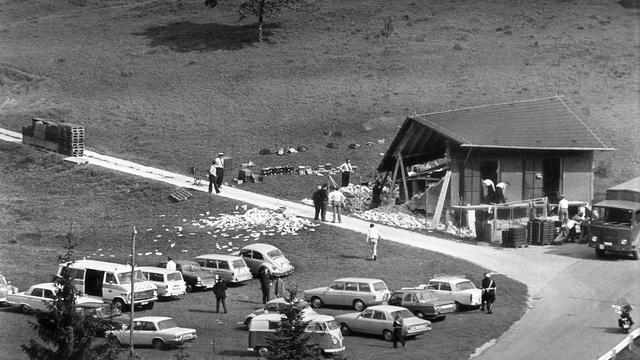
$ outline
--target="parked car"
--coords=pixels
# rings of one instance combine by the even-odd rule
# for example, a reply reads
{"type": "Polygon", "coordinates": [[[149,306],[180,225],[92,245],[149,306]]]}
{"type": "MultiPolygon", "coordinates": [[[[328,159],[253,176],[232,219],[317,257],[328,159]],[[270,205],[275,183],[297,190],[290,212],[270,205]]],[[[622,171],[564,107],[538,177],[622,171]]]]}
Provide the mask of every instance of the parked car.
{"type": "Polygon", "coordinates": [[[129,315],[123,315],[119,309],[110,304],[82,303],[84,304],[76,304],[76,310],[84,317],[91,316],[95,318],[97,331],[95,336],[104,337],[107,331],[122,329],[124,325],[129,323],[129,315]]]}
{"type": "MultiPolygon", "coordinates": [[[[271,300],[264,305],[264,307],[253,312],[246,316],[243,322],[245,326],[250,327],[250,323],[254,317],[264,314],[273,314],[271,313],[279,314],[283,312],[289,304],[286,299],[282,298],[278,298],[271,300]]],[[[303,315],[316,314],[316,313],[309,305],[305,300],[301,299],[296,299],[293,304],[302,310],[303,315]]]]}
{"type": "Polygon", "coordinates": [[[224,254],[204,254],[206,255],[197,256],[194,260],[204,269],[210,271],[226,282],[232,284],[239,284],[251,280],[252,276],[251,272],[245,261],[242,257],[224,254]]]}
{"type": "Polygon", "coordinates": [[[343,335],[349,335],[354,332],[371,334],[376,335],[382,335],[386,341],[391,341],[393,337],[393,322],[398,312],[403,320],[403,327],[402,332],[405,337],[414,337],[426,333],[431,330],[431,322],[414,316],[408,309],[402,307],[387,305],[379,305],[366,308],[363,312],[351,313],[336,316],[336,321],[340,324],[340,328],[343,335]]]}
{"type": "Polygon", "coordinates": [[[157,288],[158,297],[166,299],[177,298],[186,294],[186,284],[181,273],[178,271],[172,271],[165,268],[142,266],[136,268],[143,273],[147,280],[154,284],[157,288]]]}
{"type": "MultiPolygon", "coordinates": [[[[195,290],[201,290],[212,289],[217,279],[217,276],[208,271],[204,270],[198,263],[188,260],[173,260],[176,264],[176,269],[181,273],[186,284],[186,291],[190,293],[195,290]]],[[[157,264],[156,267],[166,268],[166,261],[157,264]]]]}
{"type": "MultiPolygon", "coordinates": [[[[47,311],[47,304],[52,303],[55,298],[55,296],[60,289],[58,284],[54,283],[43,283],[41,284],[34,285],[25,291],[7,295],[7,301],[10,305],[19,307],[23,313],[29,313],[36,309],[38,310],[47,311]]],[[[88,303],[103,304],[102,300],[97,299],[86,296],[78,296],[76,299],[76,304],[88,303]]]]}
{"type": "Polygon", "coordinates": [[[7,300],[7,295],[10,294],[14,294],[18,292],[18,288],[14,286],[10,285],[10,281],[7,281],[5,277],[4,276],[0,274],[0,302],[6,302],[7,300]]]}
{"type": "MultiPolygon", "coordinates": [[[[307,344],[317,345],[325,354],[334,354],[344,351],[343,338],[340,328],[334,317],[327,315],[322,315],[313,313],[302,316],[302,321],[308,322],[305,332],[309,337],[307,344]]],[[[269,341],[274,335],[278,326],[282,319],[282,315],[278,314],[262,314],[253,319],[249,327],[248,344],[247,350],[256,352],[261,356],[266,356],[271,350],[269,341]]]]}
{"type": "MultiPolygon", "coordinates": [[[[146,317],[135,318],[133,322],[133,345],[150,345],[157,349],[164,349],[165,347],[180,346],[187,342],[192,341],[197,337],[196,333],[196,329],[178,327],[174,319],[169,317],[155,316],[144,316],[146,317]]],[[[117,345],[130,345],[130,335],[129,326],[125,325],[122,329],[109,331],[106,332],[105,336],[110,343],[117,345]]]]}
{"type": "Polygon", "coordinates": [[[294,267],[279,249],[271,245],[262,243],[254,243],[241,248],[238,254],[244,259],[250,270],[253,275],[258,276],[261,270],[265,268],[274,276],[280,277],[288,275],[293,272],[294,267]]]}
{"type": "Polygon", "coordinates": [[[481,305],[481,299],[482,291],[476,287],[474,283],[470,280],[460,276],[447,276],[440,276],[432,279],[426,284],[421,284],[416,288],[425,289],[431,291],[438,299],[455,301],[457,305],[457,310],[459,310],[466,307],[477,308],[481,305]]]}
{"type": "Polygon", "coordinates": [[[383,280],[368,278],[341,278],[333,281],[331,285],[327,287],[322,287],[306,290],[303,293],[304,298],[310,302],[311,306],[317,308],[326,305],[348,306],[353,308],[358,311],[361,311],[368,306],[381,304],[389,299],[390,292],[383,280]]]}
{"type": "Polygon", "coordinates": [[[456,312],[456,303],[451,300],[441,300],[437,298],[433,292],[422,289],[407,289],[403,288],[392,293],[388,301],[388,305],[400,306],[408,309],[415,315],[420,318],[431,320],[445,320],[446,314],[456,312]]]}

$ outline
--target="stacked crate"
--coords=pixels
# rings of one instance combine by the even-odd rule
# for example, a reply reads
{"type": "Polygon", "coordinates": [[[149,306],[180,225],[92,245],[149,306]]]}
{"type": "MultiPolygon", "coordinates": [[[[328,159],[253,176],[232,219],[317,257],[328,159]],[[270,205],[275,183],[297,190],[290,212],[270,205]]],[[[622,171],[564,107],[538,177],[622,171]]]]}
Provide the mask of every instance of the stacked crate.
{"type": "Polygon", "coordinates": [[[523,226],[519,226],[515,227],[512,227],[507,230],[502,230],[502,243],[503,247],[509,247],[514,248],[528,245],[527,244],[527,228],[523,226]]]}
{"type": "Polygon", "coordinates": [[[59,152],[66,155],[73,156],[83,156],[84,150],[84,126],[68,123],[62,123],[58,125],[58,138],[59,152]]]}
{"type": "Polygon", "coordinates": [[[553,243],[555,236],[555,222],[547,220],[533,219],[528,222],[527,224],[528,242],[533,245],[545,245],[553,243]]]}

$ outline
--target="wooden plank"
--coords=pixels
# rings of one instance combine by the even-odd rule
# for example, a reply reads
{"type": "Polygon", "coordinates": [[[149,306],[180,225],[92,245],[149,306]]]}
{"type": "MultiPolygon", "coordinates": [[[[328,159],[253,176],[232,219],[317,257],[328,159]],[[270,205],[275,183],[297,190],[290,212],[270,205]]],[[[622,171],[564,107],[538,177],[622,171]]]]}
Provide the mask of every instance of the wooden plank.
{"type": "Polygon", "coordinates": [[[450,170],[446,172],[439,197],[433,219],[432,220],[431,227],[435,229],[439,223],[445,200],[451,176],[451,172],[450,170]]]}
{"type": "Polygon", "coordinates": [[[405,198],[405,202],[408,202],[409,200],[408,190],[407,185],[406,176],[405,174],[406,170],[403,161],[402,155],[398,152],[399,171],[400,170],[403,183],[405,198]]]}
{"type": "MultiPolygon", "coordinates": [[[[398,161],[396,161],[396,163],[394,171],[392,178],[391,186],[390,191],[390,195],[393,196],[393,194],[395,186],[395,182],[396,182],[399,165],[400,165],[398,161]]],[[[395,199],[394,200],[395,202],[395,199]]]]}

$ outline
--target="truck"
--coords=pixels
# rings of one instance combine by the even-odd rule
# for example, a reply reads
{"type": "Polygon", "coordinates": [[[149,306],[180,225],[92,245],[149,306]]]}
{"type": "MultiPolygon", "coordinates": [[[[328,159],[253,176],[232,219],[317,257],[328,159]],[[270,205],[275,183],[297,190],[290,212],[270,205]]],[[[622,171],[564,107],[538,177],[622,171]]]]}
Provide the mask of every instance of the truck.
{"type": "Polygon", "coordinates": [[[637,261],[640,257],[640,176],[621,184],[612,187],[607,190],[605,199],[593,205],[591,219],[585,229],[588,233],[589,247],[594,248],[597,257],[602,258],[608,253],[623,255],[629,255],[637,261]]]}

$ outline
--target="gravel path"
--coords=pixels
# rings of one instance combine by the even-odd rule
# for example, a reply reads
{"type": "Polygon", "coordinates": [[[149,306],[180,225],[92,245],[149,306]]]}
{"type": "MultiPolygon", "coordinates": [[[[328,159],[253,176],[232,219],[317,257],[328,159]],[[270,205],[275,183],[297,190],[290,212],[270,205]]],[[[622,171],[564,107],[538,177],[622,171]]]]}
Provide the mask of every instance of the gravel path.
{"type": "MultiPolygon", "coordinates": [[[[478,351],[477,359],[594,359],[605,353],[625,337],[617,329],[616,317],[610,305],[623,296],[627,298],[636,308],[640,308],[640,284],[635,277],[640,271],[640,261],[623,260],[619,259],[596,260],[593,251],[585,245],[546,246],[515,249],[497,248],[447,240],[381,225],[377,225],[383,239],[438,252],[472,262],[525,283],[529,287],[530,301],[530,310],[506,333],[478,351]]],[[[91,164],[167,183],[197,191],[207,191],[208,183],[194,186],[192,177],[176,174],[85,150],[85,159],[91,164]]],[[[224,185],[221,194],[211,196],[222,196],[261,207],[275,209],[283,207],[301,216],[313,217],[313,208],[304,204],[281,200],[224,185]]],[[[327,224],[358,232],[365,233],[368,227],[368,222],[344,215],[342,224],[327,224]]],[[[0,140],[21,143],[21,134],[0,129],[0,140]]],[[[495,311],[499,311],[499,291],[495,311]]]]}

